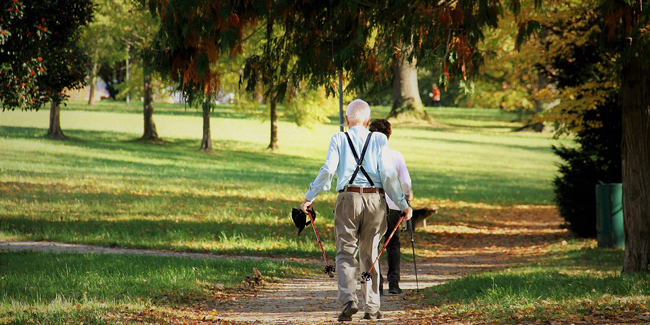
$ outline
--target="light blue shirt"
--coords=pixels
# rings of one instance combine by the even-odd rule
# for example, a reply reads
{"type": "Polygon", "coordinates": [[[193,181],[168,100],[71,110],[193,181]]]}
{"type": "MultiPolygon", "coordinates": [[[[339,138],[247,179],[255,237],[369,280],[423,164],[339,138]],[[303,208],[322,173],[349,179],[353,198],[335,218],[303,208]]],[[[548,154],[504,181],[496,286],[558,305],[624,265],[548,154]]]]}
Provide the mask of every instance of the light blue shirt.
{"type": "MultiPolygon", "coordinates": [[[[383,188],[388,196],[402,211],[409,206],[401,187],[400,181],[389,151],[388,141],[385,135],[379,132],[374,132],[369,143],[362,165],[377,188],[383,188]]],[[[337,192],[344,189],[348,184],[357,164],[344,132],[339,132],[331,138],[325,163],[314,181],[310,184],[310,188],[304,197],[310,201],[314,201],[317,195],[322,192],[330,189],[333,177],[336,173],[337,179],[337,192]]],[[[363,126],[358,125],[351,128],[348,132],[353,143],[358,156],[360,157],[366,139],[370,132],[363,126]]],[[[368,187],[372,186],[360,170],[351,186],[368,187]]]]}

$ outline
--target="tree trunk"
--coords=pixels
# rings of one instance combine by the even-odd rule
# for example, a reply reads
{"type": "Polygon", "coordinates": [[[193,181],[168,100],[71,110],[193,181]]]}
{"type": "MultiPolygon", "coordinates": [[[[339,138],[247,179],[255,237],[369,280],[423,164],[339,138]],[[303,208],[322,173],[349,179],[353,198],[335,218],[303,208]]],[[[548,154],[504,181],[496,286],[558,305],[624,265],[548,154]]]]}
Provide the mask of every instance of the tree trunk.
{"type": "Polygon", "coordinates": [[[270,97],[270,143],[267,149],[271,149],[273,152],[279,148],[278,143],[278,136],[277,105],[277,101],[276,96],[272,95],[270,97]]]}
{"type": "Polygon", "coordinates": [[[210,121],[210,103],[209,99],[205,99],[207,100],[203,103],[203,135],[201,143],[200,152],[213,152],[211,140],[210,121]]]}
{"type": "Polygon", "coordinates": [[[422,119],[423,118],[429,118],[423,108],[423,104],[420,96],[418,84],[416,62],[415,58],[412,63],[404,58],[400,61],[396,61],[394,68],[393,90],[392,94],[393,104],[389,117],[395,117],[399,115],[406,115],[422,119]]]}
{"type": "Polygon", "coordinates": [[[622,69],[622,103],[623,117],[622,121],[623,137],[622,150],[623,205],[625,229],[625,253],[623,273],[650,272],[650,97],[650,67],[642,65],[643,54],[639,57],[640,46],[637,46],[637,51],[632,51],[634,56],[622,69]]]}
{"type": "MultiPolygon", "coordinates": [[[[548,79],[546,73],[542,72],[538,72],[538,82],[537,89],[538,91],[544,89],[548,84],[548,79]]],[[[537,99],[535,102],[535,116],[539,116],[543,112],[544,108],[542,100],[537,99]]],[[[536,132],[542,132],[544,128],[544,124],[541,122],[530,124],[530,128],[536,132]]]]}
{"type": "Polygon", "coordinates": [[[152,79],[152,74],[145,70],[143,73],[143,84],[144,100],[143,104],[144,120],[144,133],[140,140],[149,141],[160,141],[153,118],[154,104],[153,98],[152,79]]]}
{"type": "Polygon", "coordinates": [[[50,124],[48,132],[47,137],[54,139],[60,139],[62,140],[67,138],[63,132],[61,128],[60,119],[60,101],[51,101],[50,114],[50,124]]]}
{"type": "Polygon", "coordinates": [[[263,83],[259,82],[258,82],[254,90],[254,94],[253,96],[255,101],[260,105],[264,104],[264,87],[263,83]]]}
{"type": "Polygon", "coordinates": [[[98,68],[98,64],[96,60],[93,63],[91,71],[90,80],[89,91],[88,106],[93,106],[94,102],[96,87],[98,68]]]}
{"type": "MultiPolygon", "coordinates": [[[[273,78],[271,77],[265,81],[267,87],[268,86],[269,91],[268,93],[268,97],[270,108],[270,141],[269,146],[266,148],[274,151],[278,149],[277,128],[277,94],[272,90],[274,89],[273,82],[273,78]]],[[[267,25],[266,36],[267,42],[265,50],[267,57],[271,57],[271,41],[273,26],[273,21],[270,17],[267,20],[267,25]]],[[[267,71],[271,70],[268,64],[266,67],[267,71]]]]}

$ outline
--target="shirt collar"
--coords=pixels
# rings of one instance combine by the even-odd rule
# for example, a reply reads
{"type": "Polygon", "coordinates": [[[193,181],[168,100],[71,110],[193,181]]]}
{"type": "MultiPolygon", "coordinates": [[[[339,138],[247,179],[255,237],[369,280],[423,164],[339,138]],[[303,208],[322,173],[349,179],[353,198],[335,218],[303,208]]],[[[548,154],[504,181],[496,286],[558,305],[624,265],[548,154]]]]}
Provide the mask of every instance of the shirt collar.
{"type": "Polygon", "coordinates": [[[356,134],[357,133],[360,131],[365,132],[363,131],[368,132],[368,130],[362,125],[357,125],[352,127],[351,126],[350,131],[354,130],[356,134]]]}

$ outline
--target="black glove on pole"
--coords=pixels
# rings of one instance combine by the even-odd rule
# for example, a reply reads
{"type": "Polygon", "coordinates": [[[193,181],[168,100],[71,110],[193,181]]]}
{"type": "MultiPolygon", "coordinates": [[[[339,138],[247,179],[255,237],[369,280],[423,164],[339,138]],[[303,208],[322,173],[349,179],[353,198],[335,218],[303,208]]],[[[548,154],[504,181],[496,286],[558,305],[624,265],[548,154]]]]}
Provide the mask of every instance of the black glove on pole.
{"type": "Polygon", "coordinates": [[[419,287],[417,271],[417,267],[415,254],[414,245],[414,227],[411,219],[407,221],[407,226],[410,230],[411,241],[413,256],[414,269],[415,273],[416,281],[416,292],[419,293],[419,287]]]}

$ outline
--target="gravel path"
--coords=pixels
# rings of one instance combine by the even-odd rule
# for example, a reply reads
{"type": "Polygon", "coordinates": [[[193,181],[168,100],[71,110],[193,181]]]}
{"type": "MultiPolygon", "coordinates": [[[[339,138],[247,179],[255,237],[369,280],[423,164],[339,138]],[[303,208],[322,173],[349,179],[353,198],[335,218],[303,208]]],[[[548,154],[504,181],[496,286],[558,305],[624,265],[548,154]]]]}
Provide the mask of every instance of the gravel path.
{"type": "Polygon", "coordinates": [[[293,258],[277,258],[269,257],[218,255],[206,253],[178,252],[163,251],[143,249],[121,248],[94,246],[79,244],[74,244],[55,242],[16,241],[15,241],[0,241],[0,250],[19,251],[36,251],[60,253],[68,252],[69,253],[79,253],[84,254],[88,253],[107,254],[117,254],[115,255],[127,254],[153,256],[176,257],[208,259],[229,259],[252,260],[265,260],[282,261],[315,262],[309,259],[293,258]]]}
{"type": "MultiPolygon", "coordinates": [[[[341,307],[337,299],[337,291],[336,280],[324,275],[306,279],[296,279],[264,287],[261,291],[244,300],[231,301],[225,302],[215,307],[219,312],[219,319],[226,321],[264,323],[286,323],[290,324],[311,323],[324,323],[335,322],[341,307]]],[[[471,261],[472,265],[468,265],[465,258],[448,259],[446,263],[439,263],[431,260],[425,261],[418,261],[418,281],[420,289],[448,281],[466,274],[472,269],[493,267],[497,265],[486,264],[477,260],[471,261]]],[[[416,293],[416,284],[413,268],[413,264],[405,261],[402,265],[402,280],[399,285],[404,291],[403,295],[386,295],[381,298],[381,309],[384,314],[384,319],[374,322],[380,322],[397,324],[404,318],[410,318],[409,311],[417,308],[410,297],[416,293]]],[[[352,319],[361,321],[363,314],[362,303],[360,303],[360,311],[352,319]]],[[[361,300],[360,285],[357,292],[361,300]]]]}

